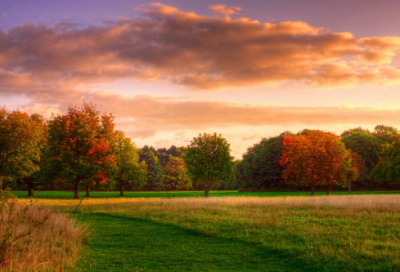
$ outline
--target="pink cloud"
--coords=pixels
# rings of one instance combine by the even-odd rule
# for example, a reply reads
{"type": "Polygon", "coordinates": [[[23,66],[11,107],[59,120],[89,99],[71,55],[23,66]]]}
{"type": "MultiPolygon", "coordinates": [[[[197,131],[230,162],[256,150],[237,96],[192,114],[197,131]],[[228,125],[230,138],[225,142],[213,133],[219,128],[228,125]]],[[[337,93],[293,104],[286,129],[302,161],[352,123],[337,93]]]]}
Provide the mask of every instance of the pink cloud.
{"type": "MultiPolygon", "coordinates": [[[[293,81],[323,88],[330,87],[345,87],[363,84],[398,84],[400,77],[399,69],[390,65],[392,60],[400,51],[400,37],[368,37],[357,39],[350,33],[331,33],[303,22],[291,21],[276,23],[264,23],[246,18],[216,18],[183,11],[178,8],[164,5],[160,3],[153,3],[143,13],[143,18],[136,19],[124,18],[118,21],[108,22],[101,27],[78,28],[71,22],[48,27],[32,24],[21,25],[0,33],[0,93],[22,94],[40,102],[62,100],[74,101],[75,97],[80,97],[93,85],[122,79],[166,81],[198,90],[206,90],[241,86],[271,84],[293,81]]],[[[213,10],[228,13],[240,9],[224,6],[213,6],[213,10]]]]}

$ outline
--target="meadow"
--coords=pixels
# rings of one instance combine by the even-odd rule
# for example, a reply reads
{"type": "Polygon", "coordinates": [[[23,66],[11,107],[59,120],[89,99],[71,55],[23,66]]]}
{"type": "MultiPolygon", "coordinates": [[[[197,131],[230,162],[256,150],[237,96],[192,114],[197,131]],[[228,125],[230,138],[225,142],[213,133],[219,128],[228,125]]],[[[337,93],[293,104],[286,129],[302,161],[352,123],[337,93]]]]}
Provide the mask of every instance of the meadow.
{"type": "MultiPolygon", "coordinates": [[[[128,193],[133,197],[117,198],[115,193],[93,193],[94,197],[82,200],[62,199],[58,193],[49,193],[36,200],[36,204],[49,207],[58,212],[67,213],[79,207],[75,214],[78,225],[82,225],[89,230],[89,238],[82,250],[76,269],[82,271],[399,271],[400,264],[400,195],[382,193],[366,195],[344,195],[311,197],[292,193],[249,193],[242,193],[213,191],[209,199],[200,197],[200,192],[180,192],[128,193]],[[218,195],[227,197],[212,197],[218,195]]],[[[20,198],[18,202],[27,203],[30,199],[20,198]]]]}
{"type": "MultiPolygon", "coordinates": [[[[222,191],[210,191],[210,197],[224,197],[228,196],[233,197],[247,197],[251,196],[266,197],[291,196],[310,196],[310,191],[270,192],[249,192],[229,191],[226,190],[222,191]]],[[[124,197],[151,198],[164,197],[168,198],[177,197],[204,197],[204,191],[149,191],[135,192],[129,191],[131,192],[124,192],[124,197]]],[[[74,196],[74,192],[70,191],[35,191],[34,194],[35,198],[62,199],[72,199],[74,196]]],[[[91,198],[120,198],[120,192],[116,191],[107,192],[103,191],[91,191],[91,198]]],[[[350,194],[355,195],[400,194],[400,191],[354,191],[350,194]]],[[[27,191],[11,191],[12,194],[21,198],[29,198],[27,195],[27,191]]],[[[349,195],[348,191],[338,191],[330,193],[333,195],[349,195]]],[[[321,196],[326,195],[326,191],[317,191],[314,195],[321,196]]],[[[81,191],[79,196],[85,198],[86,192],[81,191]]]]}

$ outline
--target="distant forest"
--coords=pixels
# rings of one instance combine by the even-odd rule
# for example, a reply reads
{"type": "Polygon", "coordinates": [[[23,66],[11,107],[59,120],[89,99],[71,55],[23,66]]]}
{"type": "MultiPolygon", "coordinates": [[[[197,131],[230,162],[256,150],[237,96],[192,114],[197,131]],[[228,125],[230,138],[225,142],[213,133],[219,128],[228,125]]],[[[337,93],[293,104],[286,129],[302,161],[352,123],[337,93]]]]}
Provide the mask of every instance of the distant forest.
{"type": "MultiPolygon", "coordinates": [[[[187,166],[187,151],[194,146],[162,148],[157,149],[151,146],[138,147],[122,132],[114,129],[114,117],[110,115],[101,115],[92,104],[85,104],[81,107],[70,106],[66,115],[54,116],[48,120],[37,114],[29,115],[19,111],[10,111],[5,108],[0,109],[0,176],[1,188],[28,190],[30,196],[34,190],[86,190],[88,197],[91,190],[120,191],[122,196],[125,190],[143,191],[202,190],[204,184],[195,180],[193,174],[187,166]]],[[[309,190],[326,188],[340,190],[391,190],[400,188],[400,134],[396,128],[378,124],[372,132],[360,127],[346,130],[339,136],[332,133],[306,129],[298,133],[284,132],[277,137],[263,138],[257,143],[247,149],[241,160],[228,159],[232,165],[232,175],[226,175],[212,185],[212,189],[254,191],[309,190]]],[[[206,166],[200,171],[207,172],[206,166]]]]}

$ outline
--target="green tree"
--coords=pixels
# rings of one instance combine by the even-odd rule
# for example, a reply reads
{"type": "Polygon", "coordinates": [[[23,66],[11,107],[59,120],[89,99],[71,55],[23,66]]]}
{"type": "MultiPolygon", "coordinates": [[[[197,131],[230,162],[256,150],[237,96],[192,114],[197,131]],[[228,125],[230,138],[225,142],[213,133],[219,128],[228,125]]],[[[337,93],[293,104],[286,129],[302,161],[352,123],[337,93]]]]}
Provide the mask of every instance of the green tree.
{"type": "Polygon", "coordinates": [[[159,159],[155,154],[154,156],[150,158],[148,166],[148,181],[147,185],[150,190],[159,191],[164,190],[165,186],[164,171],[159,159]]]}
{"type": "Polygon", "coordinates": [[[284,137],[279,136],[267,139],[265,138],[258,143],[249,148],[243,156],[243,159],[236,173],[238,181],[242,188],[253,188],[257,189],[274,188],[281,188],[287,186],[282,176],[282,167],[279,162],[283,152],[284,147],[282,142],[284,137]]]}
{"type": "Polygon", "coordinates": [[[353,128],[345,131],[341,134],[341,138],[343,139],[351,136],[355,134],[365,133],[370,134],[371,134],[369,130],[368,129],[364,129],[360,127],[356,127],[358,128],[353,128]]]}
{"type": "Polygon", "coordinates": [[[205,191],[205,197],[208,197],[209,191],[219,185],[221,182],[230,180],[234,173],[234,165],[233,158],[230,154],[230,145],[222,136],[215,133],[213,135],[204,133],[203,135],[200,135],[192,140],[183,158],[188,168],[189,176],[191,177],[192,181],[202,186],[205,191]]]}
{"type": "Polygon", "coordinates": [[[118,184],[120,191],[120,196],[124,196],[124,190],[125,186],[129,184],[133,184],[136,186],[142,186],[146,183],[147,179],[147,166],[145,161],[139,162],[139,150],[133,143],[130,138],[126,138],[122,132],[118,131],[116,134],[115,142],[112,148],[112,152],[116,159],[115,162],[116,166],[110,172],[112,177],[118,184]]]}
{"type": "Polygon", "coordinates": [[[39,164],[41,155],[41,148],[45,141],[45,131],[43,119],[41,116],[37,115],[30,116],[19,111],[8,111],[5,107],[0,110],[0,177],[1,189],[5,180],[11,181],[22,180],[29,177],[34,173],[40,170],[39,164]]]}
{"type": "Polygon", "coordinates": [[[50,154],[52,158],[52,163],[57,166],[53,169],[60,169],[58,175],[62,179],[73,183],[75,188],[74,198],[79,198],[79,189],[82,182],[86,182],[88,193],[92,182],[98,182],[103,184],[107,183],[107,170],[115,164],[115,156],[112,155],[109,144],[113,142],[114,130],[113,116],[109,115],[102,115],[96,110],[92,104],[84,103],[82,108],[75,106],[69,106],[67,115],[61,115],[53,116],[49,124],[49,138],[50,154]]]}
{"type": "Polygon", "coordinates": [[[37,114],[34,114],[29,117],[30,122],[37,124],[31,128],[37,130],[34,134],[38,135],[37,136],[36,140],[29,145],[25,146],[21,151],[29,154],[26,158],[26,160],[22,160],[17,162],[13,164],[12,170],[15,178],[21,181],[27,185],[28,189],[28,196],[34,197],[33,190],[39,186],[46,185],[49,180],[47,175],[48,165],[48,161],[47,157],[48,153],[48,146],[47,142],[48,138],[48,128],[47,123],[42,116],[37,114]],[[26,169],[32,169],[33,163],[38,169],[38,171],[35,171],[28,175],[25,175],[26,169]],[[31,152],[39,154],[39,160],[37,160],[37,157],[33,158],[31,152]]]}
{"type": "Polygon", "coordinates": [[[376,166],[372,170],[370,174],[376,181],[382,184],[384,183],[395,184],[400,184],[400,136],[398,135],[392,137],[392,144],[388,146],[383,152],[382,158],[376,166]]]}
{"type": "Polygon", "coordinates": [[[187,190],[192,188],[192,182],[189,178],[187,174],[187,168],[185,163],[183,159],[178,157],[174,157],[170,155],[170,158],[164,169],[165,175],[165,190],[187,190]]]}
{"type": "Polygon", "coordinates": [[[378,163],[380,155],[381,155],[382,145],[386,143],[375,136],[366,132],[361,131],[361,132],[351,134],[351,135],[340,140],[345,144],[346,148],[351,150],[362,156],[368,168],[371,169],[378,163]]]}
{"type": "Polygon", "coordinates": [[[399,131],[395,128],[390,126],[380,125],[376,125],[378,126],[375,126],[374,130],[372,133],[373,135],[382,140],[389,143],[391,142],[391,137],[394,136],[399,135],[399,131]]]}
{"type": "Polygon", "coordinates": [[[381,155],[383,146],[387,145],[387,143],[377,137],[373,134],[363,131],[359,131],[353,133],[346,137],[340,140],[345,144],[346,148],[351,150],[361,156],[365,164],[366,170],[362,166],[362,170],[358,179],[355,184],[360,184],[362,187],[371,188],[375,187],[375,182],[369,174],[371,170],[375,167],[378,162],[381,155]]]}

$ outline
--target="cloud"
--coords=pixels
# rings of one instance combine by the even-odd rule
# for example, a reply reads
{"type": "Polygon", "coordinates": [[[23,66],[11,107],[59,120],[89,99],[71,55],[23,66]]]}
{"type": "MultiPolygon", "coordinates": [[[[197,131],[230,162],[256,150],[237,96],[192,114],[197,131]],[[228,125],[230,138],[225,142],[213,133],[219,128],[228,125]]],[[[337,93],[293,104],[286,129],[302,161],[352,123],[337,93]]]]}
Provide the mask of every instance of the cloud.
{"type": "Polygon", "coordinates": [[[259,139],[260,137],[259,135],[255,134],[256,135],[251,135],[243,137],[242,140],[243,141],[245,141],[259,139]]]}
{"type": "MultiPolygon", "coordinates": [[[[83,28],[71,22],[65,22],[52,26],[45,26],[28,23],[0,32],[0,94],[21,94],[41,103],[47,102],[70,101],[83,96],[93,85],[125,79],[142,80],[158,80],[170,82],[198,90],[209,90],[253,85],[276,84],[292,81],[320,88],[345,87],[363,84],[398,84],[400,80],[400,70],[390,64],[400,49],[400,37],[367,37],[356,39],[352,33],[327,32],[322,28],[309,25],[305,22],[291,21],[276,23],[264,23],[248,18],[221,18],[201,15],[158,3],[143,7],[143,17],[138,19],[122,18],[117,21],[108,21],[102,27],[94,26],[83,28]]],[[[236,12],[240,8],[217,5],[209,8],[226,14],[236,12]]]]}
{"type": "MultiPolygon", "coordinates": [[[[279,126],[284,130],[290,126],[301,126],[352,125],[376,124],[399,125],[400,108],[379,108],[350,106],[334,107],[302,107],[276,106],[261,104],[250,104],[227,102],[219,102],[203,100],[190,100],[183,98],[162,97],[145,95],[129,96],[116,94],[109,92],[95,92],[82,98],[95,104],[104,112],[112,112],[116,118],[117,128],[126,131],[129,136],[135,138],[146,138],[155,136],[157,132],[172,131],[176,137],[181,137],[185,134],[181,131],[202,131],[209,128],[223,128],[243,125],[248,126],[279,126]]],[[[258,135],[244,136],[243,140],[255,139],[258,135]]]]}
{"type": "Polygon", "coordinates": [[[134,138],[138,138],[145,139],[151,137],[152,137],[156,134],[157,130],[155,129],[136,129],[138,130],[130,131],[125,131],[127,135],[128,136],[134,138]]]}
{"type": "Polygon", "coordinates": [[[212,11],[216,13],[219,13],[227,16],[235,14],[238,14],[238,11],[241,11],[242,9],[241,7],[237,7],[222,5],[210,5],[208,8],[212,11]]]}

